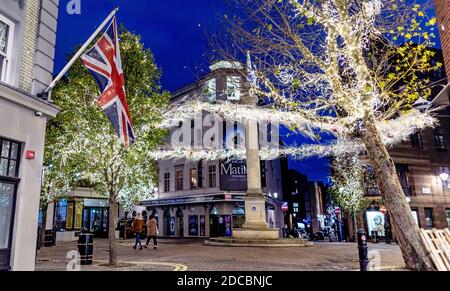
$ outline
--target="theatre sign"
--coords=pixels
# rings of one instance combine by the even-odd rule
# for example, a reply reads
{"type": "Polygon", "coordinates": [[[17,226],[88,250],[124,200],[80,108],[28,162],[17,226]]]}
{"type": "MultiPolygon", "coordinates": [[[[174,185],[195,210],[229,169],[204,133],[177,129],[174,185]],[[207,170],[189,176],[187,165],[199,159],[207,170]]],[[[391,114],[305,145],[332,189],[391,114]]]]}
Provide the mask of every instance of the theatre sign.
{"type": "Polygon", "coordinates": [[[247,170],[246,161],[222,161],[220,164],[220,185],[222,191],[247,191],[247,170]]]}

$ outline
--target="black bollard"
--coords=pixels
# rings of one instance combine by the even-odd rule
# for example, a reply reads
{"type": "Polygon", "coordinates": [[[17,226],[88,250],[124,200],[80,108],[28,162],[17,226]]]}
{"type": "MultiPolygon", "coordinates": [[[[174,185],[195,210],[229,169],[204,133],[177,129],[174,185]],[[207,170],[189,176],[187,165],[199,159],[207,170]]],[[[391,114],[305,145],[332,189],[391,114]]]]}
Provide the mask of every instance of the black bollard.
{"type": "Polygon", "coordinates": [[[386,244],[391,244],[391,230],[389,225],[387,225],[385,226],[386,244]]]}
{"type": "Polygon", "coordinates": [[[363,229],[359,230],[357,234],[358,236],[358,245],[359,255],[360,265],[360,269],[362,272],[366,272],[370,270],[368,270],[369,263],[368,254],[368,250],[366,233],[363,229]]]}
{"type": "Polygon", "coordinates": [[[55,227],[53,227],[53,235],[52,242],[53,246],[56,246],[57,230],[57,228],[55,227]]]}

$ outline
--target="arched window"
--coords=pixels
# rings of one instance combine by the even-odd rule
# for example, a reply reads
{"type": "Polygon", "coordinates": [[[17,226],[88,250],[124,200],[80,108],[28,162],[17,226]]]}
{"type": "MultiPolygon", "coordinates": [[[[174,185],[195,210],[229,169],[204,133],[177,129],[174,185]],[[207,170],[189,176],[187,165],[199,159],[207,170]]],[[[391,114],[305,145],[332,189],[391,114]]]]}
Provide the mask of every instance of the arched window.
{"type": "Polygon", "coordinates": [[[245,209],[241,207],[236,207],[232,212],[233,229],[234,228],[242,228],[245,222],[245,209]]]}
{"type": "Polygon", "coordinates": [[[219,216],[219,212],[217,208],[215,207],[213,207],[210,212],[210,215],[213,216],[219,216]]]}
{"type": "Polygon", "coordinates": [[[232,214],[233,216],[237,215],[235,216],[245,216],[245,209],[241,207],[237,207],[233,210],[232,214]]]}

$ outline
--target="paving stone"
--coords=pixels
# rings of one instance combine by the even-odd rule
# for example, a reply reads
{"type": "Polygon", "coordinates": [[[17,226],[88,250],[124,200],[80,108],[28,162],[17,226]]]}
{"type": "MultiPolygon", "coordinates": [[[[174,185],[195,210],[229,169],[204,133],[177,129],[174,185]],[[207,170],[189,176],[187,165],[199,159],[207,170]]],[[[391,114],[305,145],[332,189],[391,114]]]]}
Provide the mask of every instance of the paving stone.
{"type": "MultiPolygon", "coordinates": [[[[108,261],[108,241],[96,239],[94,245],[94,266],[81,266],[81,271],[101,271],[105,270],[120,271],[124,270],[131,271],[137,270],[148,271],[186,270],[191,271],[313,271],[317,270],[330,271],[357,271],[359,267],[357,245],[349,243],[314,243],[312,247],[284,248],[250,247],[234,247],[210,246],[204,245],[202,240],[160,240],[158,249],[149,248],[141,251],[131,248],[134,244],[133,240],[125,241],[118,241],[118,257],[120,262],[128,262],[133,266],[117,269],[113,269],[100,265],[108,261]]],[[[77,242],[72,243],[64,243],[57,246],[40,250],[38,256],[37,270],[48,271],[55,270],[62,271],[66,270],[66,266],[69,261],[66,257],[68,252],[77,249],[77,242]]],[[[397,245],[369,244],[369,250],[377,252],[381,259],[381,270],[404,270],[404,264],[400,250],[397,245]]]]}

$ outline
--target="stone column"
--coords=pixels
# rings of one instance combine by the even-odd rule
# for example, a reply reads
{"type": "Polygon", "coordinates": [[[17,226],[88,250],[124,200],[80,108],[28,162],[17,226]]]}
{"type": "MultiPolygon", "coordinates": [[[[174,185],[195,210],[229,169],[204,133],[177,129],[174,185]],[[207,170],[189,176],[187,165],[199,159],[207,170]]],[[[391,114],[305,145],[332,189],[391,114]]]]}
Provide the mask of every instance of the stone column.
{"type": "Polygon", "coordinates": [[[246,148],[247,168],[248,190],[247,190],[245,206],[246,210],[246,221],[243,228],[260,228],[269,229],[266,221],[265,198],[262,191],[261,182],[259,147],[258,125],[256,120],[249,120],[248,123],[246,133],[246,148]]]}
{"type": "Polygon", "coordinates": [[[278,229],[270,229],[266,221],[266,203],[264,195],[262,191],[261,182],[261,175],[259,151],[259,139],[258,124],[256,120],[248,120],[246,135],[247,174],[248,188],[245,200],[245,209],[246,221],[242,229],[238,229],[234,230],[233,237],[239,239],[279,239],[279,233],[278,229]]]}

